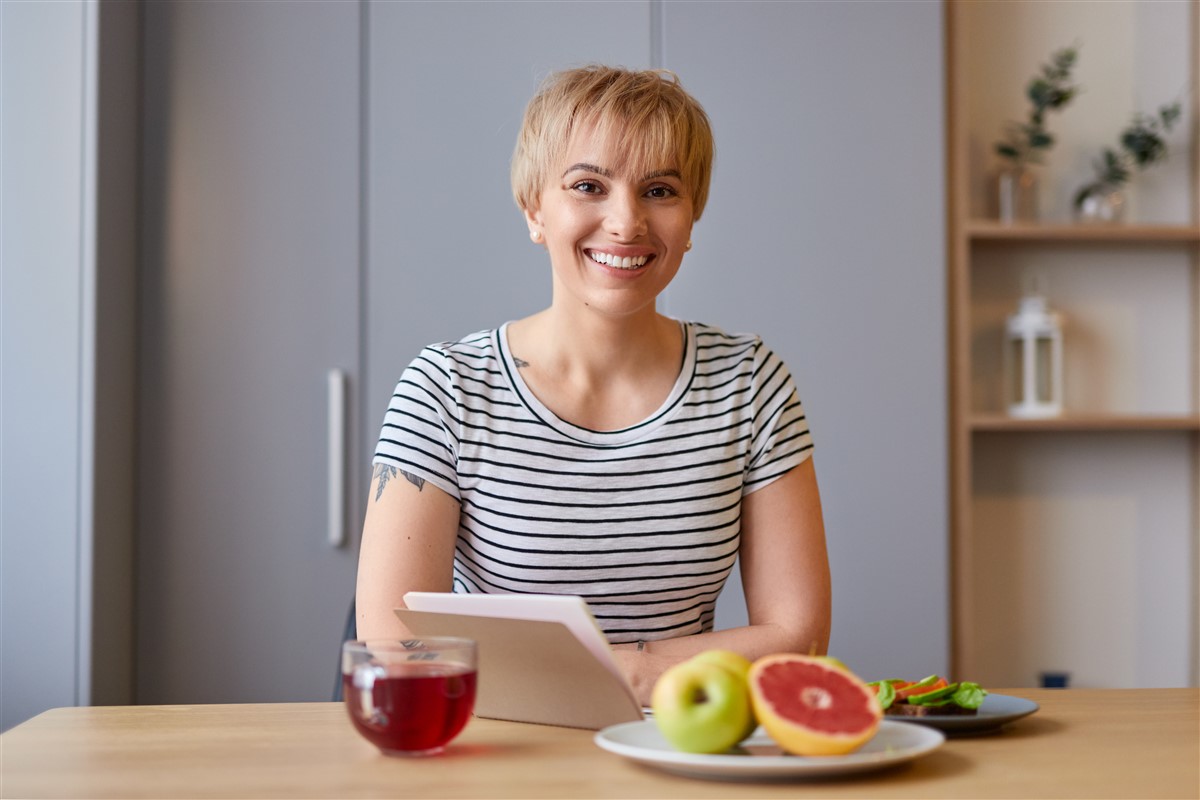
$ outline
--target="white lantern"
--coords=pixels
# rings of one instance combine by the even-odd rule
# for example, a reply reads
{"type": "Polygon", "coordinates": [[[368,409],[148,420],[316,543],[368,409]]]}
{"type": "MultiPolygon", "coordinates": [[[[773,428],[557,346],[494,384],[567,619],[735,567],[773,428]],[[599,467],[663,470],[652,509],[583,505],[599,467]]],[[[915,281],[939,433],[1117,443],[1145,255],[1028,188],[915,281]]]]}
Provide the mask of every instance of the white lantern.
{"type": "Polygon", "coordinates": [[[1055,417],[1062,414],[1062,337],[1060,316],[1048,310],[1045,298],[1035,293],[1021,298],[1017,312],[1008,317],[1005,328],[1005,364],[1008,412],[1012,417],[1025,418],[1055,417]]]}

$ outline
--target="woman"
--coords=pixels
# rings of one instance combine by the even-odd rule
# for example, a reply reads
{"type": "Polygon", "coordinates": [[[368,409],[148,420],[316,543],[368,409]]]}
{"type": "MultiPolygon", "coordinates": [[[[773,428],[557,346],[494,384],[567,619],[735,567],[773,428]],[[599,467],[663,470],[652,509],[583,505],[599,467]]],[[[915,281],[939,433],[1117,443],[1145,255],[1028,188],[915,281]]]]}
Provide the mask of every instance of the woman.
{"type": "Polygon", "coordinates": [[[513,191],[534,243],[548,250],[552,275],[552,304],[535,315],[423,351],[402,375],[387,412],[379,443],[360,556],[357,597],[359,635],[364,638],[408,636],[393,612],[407,590],[582,594],[613,644],[618,660],[644,703],[662,670],[708,648],[729,648],[752,659],[772,652],[825,652],[830,630],[830,583],[820,503],[805,415],[786,367],[758,338],[667,318],[656,311],[656,299],[677,273],[706,200],[714,153],[706,113],[669,72],[590,67],[559,73],[548,80],[527,108],[512,164],[513,191]],[[712,632],[715,599],[739,555],[749,620],[746,627],[712,632]]]}

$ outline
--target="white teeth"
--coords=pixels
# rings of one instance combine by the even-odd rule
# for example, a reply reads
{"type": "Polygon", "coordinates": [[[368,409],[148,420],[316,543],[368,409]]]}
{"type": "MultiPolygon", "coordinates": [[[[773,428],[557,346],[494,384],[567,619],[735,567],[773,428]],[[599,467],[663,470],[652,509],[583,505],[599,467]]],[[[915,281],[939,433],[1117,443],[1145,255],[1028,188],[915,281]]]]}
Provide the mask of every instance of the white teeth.
{"type": "Polygon", "coordinates": [[[630,269],[644,266],[648,259],[645,255],[633,257],[620,257],[612,254],[595,251],[590,251],[589,256],[598,263],[621,269],[630,269]]]}

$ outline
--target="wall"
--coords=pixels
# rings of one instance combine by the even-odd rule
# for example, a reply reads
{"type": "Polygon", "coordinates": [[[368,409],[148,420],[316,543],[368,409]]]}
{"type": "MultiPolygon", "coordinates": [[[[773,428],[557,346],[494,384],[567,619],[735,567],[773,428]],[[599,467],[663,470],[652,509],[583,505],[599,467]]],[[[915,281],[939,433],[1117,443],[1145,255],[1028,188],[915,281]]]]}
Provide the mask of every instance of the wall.
{"type": "MultiPolygon", "coordinates": [[[[793,371],[813,429],[834,582],[832,651],[865,675],[906,675],[945,670],[947,649],[946,430],[942,58],[941,10],[938,3],[666,3],[666,63],[683,74],[714,120],[718,151],[711,205],[698,227],[685,268],[666,296],[669,312],[759,333],[786,358],[793,371]]],[[[741,611],[735,593],[722,610],[741,611]]]]}
{"type": "Polygon", "coordinates": [[[0,33],[3,39],[2,173],[0,283],[3,453],[0,469],[0,654],[0,730],[54,705],[127,703],[133,698],[133,482],[136,291],[136,178],[139,10],[135,3],[0,3],[0,33]]]}
{"type": "Polygon", "coordinates": [[[85,13],[82,3],[36,4],[0,3],[0,42],[3,109],[0,138],[3,145],[2,250],[3,446],[2,463],[3,501],[0,532],[2,685],[0,727],[6,728],[47,707],[75,704],[79,699],[76,651],[79,637],[77,579],[80,531],[79,477],[84,456],[80,441],[81,329],[83,221],[82,217],[85,13]]]}
{"type": "MultiPolygon", "coordinates": [[[[760,333],[792,366],[813,425],[835,585],[832,649],[866,674],[926,674],[947,664],[946,433],[942,58],[941,11],[937,2],[891,3],[639,2],[635,3],[408,3],[370,5],[367,347],[364,452],[371,453],[382,413],[400,371],[420,347],[531,313],[548,304],[548,266],[542,249],[531,245],[508,188],[508,161],[524,105],[547,70],[598,60],[635,67],[659,65],[675,70],[708,110],[717,134],[717,158],[710,206],[694,231],[694,247],[661,306],[669,314],[760,333]]],[[[744,625],[745,611],[736,579],[720,598],[718,625],[744,625]]]]}

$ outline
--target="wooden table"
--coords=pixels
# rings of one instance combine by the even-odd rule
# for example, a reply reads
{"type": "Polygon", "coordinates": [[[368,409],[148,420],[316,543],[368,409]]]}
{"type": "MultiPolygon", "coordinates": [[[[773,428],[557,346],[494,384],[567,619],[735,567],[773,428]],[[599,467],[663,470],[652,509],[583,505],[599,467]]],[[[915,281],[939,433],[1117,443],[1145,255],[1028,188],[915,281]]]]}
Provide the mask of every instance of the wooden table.
{"type": "Polygon", "coordinates": [[[596,747],[589,731],[474,719],[442,756],[424,759],[385,758],[355,734],[339,704],[290,704],[66,708],[51,710],[0,736],[0,794],[4,797],[352,797],[356,796],[529,798],[886,797],[1123,797],[1197,797],[1200,792],[1200,691],[1191,688],[1159,690],[1000,690],[1035,700],[1042,710],[992,735],[950,739],[938,751],[905,765],[849,778],[783,783],[725,783],[678,777],[630,762],[596,747]]]}

